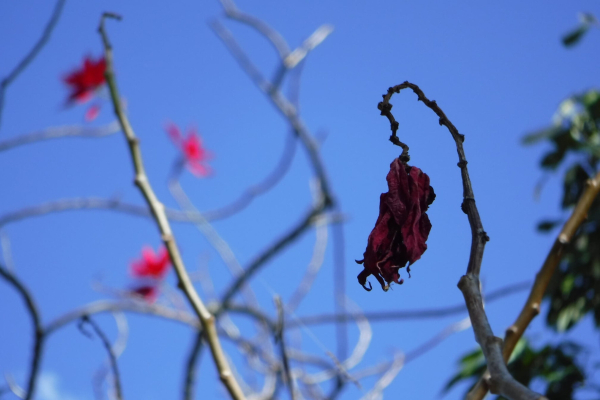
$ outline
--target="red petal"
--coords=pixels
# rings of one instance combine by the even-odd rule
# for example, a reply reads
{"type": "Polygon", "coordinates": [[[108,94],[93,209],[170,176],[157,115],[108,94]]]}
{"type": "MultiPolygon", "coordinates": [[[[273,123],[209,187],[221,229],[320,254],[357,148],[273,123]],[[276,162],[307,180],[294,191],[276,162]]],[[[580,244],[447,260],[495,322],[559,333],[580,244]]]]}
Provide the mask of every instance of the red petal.
{"type": "Polygon", "coordinates": [[[399,274],[399,269],[411,264],[418,260],[427,248],[426,242],[431,226],[426,210],[435,198],[435,193],[429,183],[429,177],[418,168],[407,166],[397,159],[391,164],[387,179],[389,191],[380,195],[380,212],[374,228],[369,236],[367,248],[364,254],[364,269],[358,277],[360,283],[366,288],[366,279],[371,273],[377,278],[384,290],[389,287],[384,281],[388,283],[395,282],[399,284],[403,282],[399,274]]]}

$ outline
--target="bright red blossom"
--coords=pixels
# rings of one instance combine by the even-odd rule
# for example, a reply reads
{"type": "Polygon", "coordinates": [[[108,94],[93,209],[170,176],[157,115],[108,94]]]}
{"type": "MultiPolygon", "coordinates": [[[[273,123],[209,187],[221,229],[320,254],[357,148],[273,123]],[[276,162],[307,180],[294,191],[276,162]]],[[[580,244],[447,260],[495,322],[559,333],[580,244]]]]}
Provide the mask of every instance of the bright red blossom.
{"type": "Polygon", "coordinates": [[[166,274],[171,264],[170,257],[165,247],[161,247],[157,255],[155,254],[152,248],[147,246],[142,249],[142,258],[133,262],[131,265],[131,274],[138,278],[143,278],[162,279],[166,274]]]}
{"type": "Polygon", "coordinates": [[[104,57],[103,57],[94,62],[89,56],[85,58],[83,66],[79,69],[73,71],[62,79],[70,88],[71,92],[68,99],[68,103],[77,102],[82,103],[87,101],[92,97],[93,93],[106,82],[105,76],[106,64],[104,57]]]}
{"type": "Polygon", "coordinates": [[[366,286],[368,276],[372,274],[379,282],[386,292],[391,282],[402,284],[404,279],[400,279],[399,269],[405,267],[408,262],[407,272],[410,276],[410,265],[420,258],[427,248],[426,242],[431,228],[431,224],[426,211],[435,198],[434,190],[430,185],[429,177],[418,168],[409,166],[396,159],[391,164],[387,179],[389,191],[381,194],[379,215],[374,228],[369,236],[367,248],[364,254],[364,259],[356,262],[364,265],[364,269],[358,276],[358,281],[367,290],[372,290],[366,286]]]}
{"type": "Polygon", "coordinates": [[[209,175],[212,173],[212,169],[205,163],[212,158],[212,153],[208,151],[203,147],[202,140],[196,129],[190,128],[188,131],[187,137],[183,137],[178,127],[175,124],[171,123],[166,126],[166,130],[171,139],[177,147],[179,147],[185,158],[189,170],[198,177],[204,177],[209,175]]]}

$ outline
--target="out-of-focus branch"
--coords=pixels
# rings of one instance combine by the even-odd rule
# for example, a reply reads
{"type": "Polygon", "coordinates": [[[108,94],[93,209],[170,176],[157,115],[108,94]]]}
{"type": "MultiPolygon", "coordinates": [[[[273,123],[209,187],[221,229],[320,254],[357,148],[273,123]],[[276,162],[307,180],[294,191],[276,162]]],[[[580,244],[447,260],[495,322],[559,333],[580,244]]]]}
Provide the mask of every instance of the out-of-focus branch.
{"type": "Polygon", "coordinates": [[[284,308],[280,297],[275,295],[274,301],[277,308],[278,317],[277,328],[275,332],[275,342],[279,344],[280,354],[282,362],[284,379],[290,393],[290,397],[292,400],[296,400],[296,390],[290,369],[290,365],[285,342],[285,334],[284,332],[285,326],[284,322],[285,318],[284,308]]]}
{"type": "Polygon", "coordinates": [[[383,390],[392,383],[393,380],[402,369],[405,363],[405,356],[401,353],[399,353],[394,356],[394,359],[389,368],[383,375],[375,384],[373,388],[366,394],[360,400],[378,400],[383,398],[383,390]]]}
{"type": "MultiPolygon", "coordinates": [[[[442,318],[466,312],[467,310],[464,303],[453,306],[418,310],[396,311],[366,312],[363,314],[348,313],[344,314],[325,314],[301,317],[288,323],[288,329],[295,327],[301,324],[306,326],[330,323],[338,321],[352,321],[364,315],[371,323],[395,320],[416,320],[423,319],[442,318]]],[[[486,303],[490,303],[515,293],[521,292],[526,290],[531,286],[531,281],[526,281],[515,284],[511,284],[491,292],[485,296],[486,303]]]]}
{"type": "Polygon", "coordinates": [[[198,318],[194,317],[191,313],[156,304],[149,304],[142,301],[127,300],[125,301],[114,301],[100,300],[80,307],[57,318],[46,325],[45,332],[48,336],[64,326],[74,321],[81,319],[83,316],[122,311],[157,316],[166,319],[182,323],[196,329],[201,328],[198,318]]]}
{"type": "Polygon", "coordinates": [[[219,314],[223,312],[231,302],[233,298],[247,282],[261,267],[281,250],[296,239],[310,227],[315,219],[323,210],[323,206],[311,209],[305,217],[292,229],[285,235],[271,245],[255,258],[244,270],[243,274],[236,278],[225,292],[221,301],[222,307],[215,313],[219,314]]]}
{"type": "Polygon", "coordinates": [[[12,286],[19,292],[25,303],[33,322],[34,344],[28,381],[27,387],[24,398],[26,400],[32,400],[36,386],[43,349],[43,345],[45,337],[45,332],[43,328],[39,311],[33,298],[27,288],[10,272],[2,265],[0,265],[0,274],[8,284],[12,286]]]}
{"type": "Polygon", "coordinates": [[[202,325],[205,338],[209,344],[215,365],[219,373],[220,378],[232,398],[237,400],[246,398],[230,368],[229,363],[221,346],[217,333],[214,316],[210,313],[198,295],[192,283],[186,270],[164,209],[164,205],[158,200],[150,184],[145,171],[138,140],[123,110],[119,93],[113,70],[112,49],[104,26],[105,18],[121,18],[114,14],[104,13],[101,19],[99,30],[104,45],[106,64],[106,79],[115,113],[127,140],[136,176],[135,181],[151,210],[161,234],[179,281],[179,287],[185,295],[196,314],[202,325]]]}
{"type": "Polygon", "coordinates": [[[75,125],[73,126],[64,126],[49,128],[44,130],[23,135],[7,140],[0,142],[0,152],[8,150],[19,146],[41,141],[52,139],[67,137],[96,138],[108,136],[116,133],[120,131],[120,124],[116,121],[107,125],[99,127],[88,127],[75,125]]]}
{"type": "Polygon", "coordinates": [[[55,6],[49,21],[43,31],[42,35],[28,53],[6,77],[4,77],[0,83],[0,126],[2,121],[2,115],[4,104],[5,92],[7,88],[26,68],[35,58],[45,45],[49,39],[61,15],[66,0],[58,0],[55,6]]]}
{"type": "Polygon", "coordinates": [[[203,348],[202,343],[203,339],[203,335],[201,331],[198,331],[195,336],[194,342],[191,350],[189,354],[188,359],[186,366],[186,372],[185,376],[183,396],[184,400],[190,400],[194,399],[194,387],[196,380],[198,362],[203,348]]]}
{"type": "Polygon", "coordinates": [[[288,133],[283,152],[280,159],[275,167],[270,174],[265,177],[263,181],[249,187],[232,203],[214,210],[210,210],[202,213],[208,221],[218,220],[227,218],[245,209],[252,201],[256,197],[267,192],[272,188],[285,176],[291,165],[293,160],[296,148],[296,137],[288,133]]]}
{"type": "MultiPolygon", "coordinates": [[[[535,282],[531,288],[529,296],[516,320],[506,331],[503,349],[503,356],[506,363],[508,361],[517,343],[531,322],[539,313],[542,300],[549,283],[559,264],[565,248],[570,242],[579,227],[587,217],[589,209],[600,191],[600,172],[594,178],[587,181],[585,189],[568,219],[556,239],[540,270],[536,275],[535,282]]],[[[489,389],[489,372],[487,370],[467,396],[467,400],[482,400],[489,389]]]]}
{"type": "MultiPolygon", "coordinates": [[[[43,203],[39,205],[25,208],[16,211],[10,212],[0,216],[0,227],[14,222],[33,217],[65,211],[94,209],[115,211],[142,217],[152,217],[151,210],[146,206],[125,203],[118,199],[109,199],[94,197],[88,197],[86,198],[80,198],[64,199],[43,203]]],[[[186,212],[168,208],[165,208],[165,213],[169,221],[180,223],[199,223],[203,221],[211,221],[211,219],[203,217],[202,214],[186,212]]],[[[220,217],[214,218],[219,219],[220,217]]]]}
{"type": "Polygon", "coordinates": [[[429,100],[417,85],[406,82],[388,89],[387,93],[383,95],[383,101],[377,104],[382,116],[386,116],[390,122],[392,133],[390,141],[404,149],[400,158],[404,161],[409,161],[408,147],[398,139],[397,134],[399,124],[391,113],[392,106],[389,102],[394,93],[399,93],[402,89],[410,88],[426,106],[436,113],[439,118],[439,124],[446,126],[455,142],[459,159],[458,166],[461,171],[463,190],[463,201],[461,207],[464,213],[467,214],[472,235],[471,250],[466,274],[460,280],[458,286],[464,297],[472,324],[476,340],[481,347],[491,373],[490,383],[491,391],[496,394],[500,394],[509,399],[528,400],[543,398],[515,380],[509,373],[502,356],[502,340],[494,335],[484,310],[479,277],[485,245],[489,238],[484,230],[476,204],[467,166],[467,162],[464,151],[463,144],[465,138],[450,121],[435,101],[429,100]]]}
{"type": "Polygon", "coordinates": [[[308,293],[323,263],[328,239],[328,227],[325,218],[320,218],[315,224],[315,243],[313,249],[313,254],[305,273],[300,283],[291,296],[286,306],[286,310],[289,312],[294,312],[304,298],[308,293]]]}
{"type": "Polygon", "coordinates": [[[113,351],[112,347],[110,342],[104,333],[94,320],[93,320],[88,316],[83,316],[81,319],[81,327],[86,323],[90,325],[94,331],[96,335],[100,338],[108,354],[111,367],[113,373],[115,389],[115,395],[118,400],[122,400],[122,393],[120,376],[117,361],[117,357],[113,351]]]}

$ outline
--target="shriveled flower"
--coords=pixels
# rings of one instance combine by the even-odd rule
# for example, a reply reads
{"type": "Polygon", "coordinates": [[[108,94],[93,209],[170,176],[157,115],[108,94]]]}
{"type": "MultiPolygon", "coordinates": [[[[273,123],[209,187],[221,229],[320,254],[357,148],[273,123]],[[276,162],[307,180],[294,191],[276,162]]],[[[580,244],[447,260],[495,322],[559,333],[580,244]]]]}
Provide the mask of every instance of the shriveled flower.
{"type": "Polygon", "coordinates": [[[105,76],[106,64],[104,57],[102,57],[96,61],[92,60],[89,56],[85,58],[83,66],[73,71],[63,78],[63,80],[70,88],[70,94],[68,99],[68,103],[78,102],[83,103],[92,98],[94,92],[106,82],[105,76]]]}
{"type": "Polygon", "coordinates": [[[212,159],[212,153],[203,147],[202,140],[195,128],[190,128],[188,131],[187,137],[183,137],[177,125],[170,123],[166,126],[166,130],[169,136],[176,146],[179,147],[186,161],[189,170],[197,177],[204,177],[211,174],[212,170],[207,163],[208,160],[212,159]]]}
{"type": "Polygon", "coordinates": [[[426,242],[431,228],[431,224],[426,211],[435,198],[434,190],[430,185],[429,177],[418,168],[406,165],[397,158],[390,164],[390,171],[387,176],[388,192],[381,194],[379,215],[374,228],[368,238],[368,243],[363,260],[356,260],[360,264],[364,264],[364,269],[358,276],[358,281],[369,292],[373,287],[366,288],[367,277],[372,274],[380,283],[384,291],[388,291],[390,282],[402,284],[404,279],[400,279],[399,269],[405,267],[408,262],[407,271],[410,277],[410,266],[421,257],[427,248],[426,242]]]}
{"type": "Polygon", "coordinates": [[[165,247],[161,247],[157,255],[148,245],[142,249],[142,258],[133,262],[132,262],[130,271],[133,276],[137,278],[143,278],[162,279],[168,271],[171,264],[169,255],[165,247]]]}

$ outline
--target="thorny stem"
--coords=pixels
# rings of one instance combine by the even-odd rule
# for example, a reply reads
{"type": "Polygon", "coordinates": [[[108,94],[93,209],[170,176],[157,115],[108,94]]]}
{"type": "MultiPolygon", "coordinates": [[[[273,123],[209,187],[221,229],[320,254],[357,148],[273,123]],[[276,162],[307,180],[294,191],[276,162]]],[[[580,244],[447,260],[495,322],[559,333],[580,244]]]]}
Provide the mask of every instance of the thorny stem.
{"type": "MultiPolygon", "coordinates": [[[[579,227],[587,217],[589,209],[600,191],[600,172],[594,178],[587,181],[585,190],[578,201],[571,215],[562,228],[537,275],[528,297],[516,321],[506,330],[503,351],[504,361],[508,361],[517,343],[531,322],[539,313],[542,300],[549,283],[557,268],[562,257],[564,249],[570,242],[579,227]]],[[[490,375],[487,370],[467,396],[467,400],[482,400],[489,390],[488,380],[490,375]]]]}
{"type": "Polygon", "coordinates": [[[157,198],[150,184],[145,172],[138,140],[123,110],[113,70],[112,48],[104,26],[105,18],[121,19],[119,15],[104,12],[100,22],[99,31],[104,45],[106,64],[106,79],[115,113],[127,140],[136,176],[135,183],[139,188],[151,210],[171,259],[175,271],[179,281],[178,285],[188,300],[201,323],[205,338],[210,348],[213,359],[221,380],[232,398],[237,400],[246,398],[233,374],[219,340],[214,317],[208,310],[200,298],[191,281],[184,265],[177,245],[165,212],[165,207],[157,198]]]}
{"type": "Polygon", "coordinates": [[[24,399],[25,400],[29,400],[33,399],[38,374],[43,350],[43,345],[45,338],[45,332],[42,326],[41,317],[35,302],[29,291],[12,273],[7,270],[4,266],[0,265],[0,275],[19,292],[25,303],[29,313],[32,319],[34,332],[34,345],[26,393],[24,399]]]}
{"type": "Polygon", "coordinates": [[[399,85],[389,88],[382,101],[378,105],[381,115],[386,116],[390,122],[392,133],[390,141],[402,147],[403,151],[400,160],[409,161],[408,147],[398,139],[397,134],[399,124],[391,113],[392,106],[389,102],[394,93],[399,93],[402,89],[410,88],[426,106],[436,113],[439,118],[439,124],[447,127],[455,142],[459,159],[458,166],[461,171],[463,190],[463,201],[461,207],[462,211],[467,214],[472,235],[471,250],[466,274],[460,280],[458,286],[463,294],[472,324],[476,340],[482,349],[491,373],[490,384],[493,393],[502,395],[513,400],[534,400],[543,398],[515,380],[507,370],[502,354],[502,340],[494,336],[485,313],[481,294],[479,277],[485,244],[490,239],[484,230],[476,204],[467,166],[467,162],[463,147],[464,137],[450,121],[434,100],[429,100],[418,86],[407,81],[399,85]]]}
{"type": "Polygon", "coordinates": [[[122,394],[121,381],[117,361],[117,357],[114,352],[108,339],[104,333],[100,328],[95,321],[94,321],[88,316],[86,315],[81,318],[81,324],[86,323],[90,325],[96,334],[101,340],[109,356],[109,359],[114,378],[115,386],[115,396],[117,400],[122,400],[122,394]]]}

